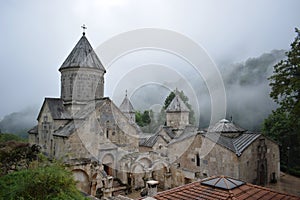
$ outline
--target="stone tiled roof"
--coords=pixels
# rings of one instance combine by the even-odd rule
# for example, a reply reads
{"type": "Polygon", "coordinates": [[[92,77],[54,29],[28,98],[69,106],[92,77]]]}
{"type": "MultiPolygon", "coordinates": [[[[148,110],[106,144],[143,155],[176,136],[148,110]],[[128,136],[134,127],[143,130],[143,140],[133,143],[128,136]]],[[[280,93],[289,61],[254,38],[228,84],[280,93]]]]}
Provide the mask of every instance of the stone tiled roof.
{"type": "Polygon", "coordinates": [[[221,120],[212,126],[208,128],[208,132],[221,133],[241,133],[246,131],[246,130],[238,126],[232,122],[228,120],[224,119],[221,120]]]}
{"type": "Polygon", "coordinates": [[[126,95],[123,101],[120,106],[120,110],[124,113],[134,113],[135,111],[132,104],[131,103],[127,96],[128,95],[126,95]]]}
{"type": "Polygon", "coordinates": [[[252,133],[247,133],[249,132],[245,133],[244,133],[235,138],[232,138],[224,136],[218,133],[209,133],[203,134],[203,136],[220,145],[230,150],[236,154],[238,156],[240,156],[244,150],[262,134],[252,133]]]}
{"type": "MultiPolygon", "coordinates": [[[[70,114],[65,108],[63,104],[63,100],[59,98],[45,98],[43,105],[43,107],[46,103],[48,105],[52,118],[56,120],[70,119],[72,118],[70,114]]],[[[39,119],[42,110],[41,110],[38,117],[39,119]]]]}
{"type": "MultiPolygon", "coordinates": [[[[122,119],[127,119],[122,113],[119,109],[109,98],[105,97],[103,98],[92,101],[89,102],[84,108],[73,115],[72,120],[64,126],[55,131],[54,135],[58,136],[67,137],[74,133],[76,129],[77,129],[84,125],[84,123],[88,123],[87,119],[90,117],[93,112],[101,110],[101,114],[97,117],[97,121],[101,124],[103,125],[107,123],[108,122],[111,124],[118,124],[118,125],[122,130],[126,126],[124,123],[120,123],[120,119],[121,121],[123,115],[125,117],[122,119]]],[[[137,127],[132,124],[130,125],[134,126],[137,130],[138,133],[139,129],[137,127]]]]}
{"type": "Polygon", "coordinates": [[[61,70],[67,68],[82,68],[80,67],[87,68],[92,68],[101,70],[105,72],[105,69],[102,64],[100,60],[90,44],[85,35],[83,35],[71,52],[64,62],[63,63],[59,70],[61,70]]]}
{"type": "Polygon", "coordinates": [[[167,106],[166,112],[187,112],[191,111],[189,109],[177,93],[176,95],[168,107],[167,106]]]}
{"type": "Polygon", "coordinates": [[[224,182],[225,186],[224,188],[217,187],[216,185],[210,184],[201,183],[207,181],[219,178],[225,178],[221,176],[222,177],[213,177],[181,186],[172,189],[157,193],[153,198],[157,200],[174,200],[179,199],[196,200],[201,199],[238,200],[250,199],[257,200],[255,199],[268,200],[280,199],[291,200],[299,200],[300,197],[295,196],[284,193],[278,192],[274,190],[267,188],[247,183],[237,184],[229,190],[230,187],[226,188],[226,183],[230,183],[227,179],[235,181],[240,181],[232,178],[227,177],[226,181],[224,182]]]}
{"type": "Polygon", "coordinates": [[[29,134],[38,134],[38,126],[37,125],[35,126],[28,131],[29,134]]]}
{"type": "Polygon", "coordinates": [[[168,135],[172,140],[176,135],[173,131],[173,128],[169,126],[166,126],[162,127],[163,129],[168,135]]]}
{"type": "Polygon", "coordinates": [[[159,137],[160,137],[167,142],[162,136],[158,134],[155,134],[151,136],[145,140],[143,141],[145,142],[140,142],[140,146],[149,147],[153,147],[156,143],[159,137]]]}
{"type": "Polygon", "coordinates": [[[160,137],[168,143],[170,141],[168,141],[163,137],[161,136],[160,131],[165,131],[167,134],[171,139],[171,140],[175,138],[176,135],[175,134],[172,130],[172,127],[171,127],[166,126],[162,127],[154,134],[150,136],[146,137],[140,138],[139,143],[140,146],[151,147],[153,147],[157,141],[159,137],[160,137]]]}
{"type": "Polygon", "coordinates": [[[182,133],[178,136],[176,137],[172,140],[171,141],[169,144],[171,145],[171,144],[183,141],[192,137],[194,137],[198,134],[197,129],[199,129],[193,126],[186,126],[182,133]]]}
{"type": "Polygon", "coordinates": [[[76,122],[72,121],[70,122],[64,126],[56,130],[53,134],[53,135],[57,136],[66,137],[70,136],[76,129],[75,123],[76,122]]]}

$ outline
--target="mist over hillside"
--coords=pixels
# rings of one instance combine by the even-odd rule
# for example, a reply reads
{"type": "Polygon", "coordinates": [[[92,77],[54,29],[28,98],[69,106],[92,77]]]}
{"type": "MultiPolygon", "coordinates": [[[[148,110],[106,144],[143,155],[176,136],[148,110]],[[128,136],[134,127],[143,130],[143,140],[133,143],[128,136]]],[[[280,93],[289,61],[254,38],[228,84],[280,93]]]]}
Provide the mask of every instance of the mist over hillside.
{"type": "MultiPolygon", "coordinates": [[[[226,91],[227,103],[227,118],[232,117],[234,122],[247,129],[254,131],[259,130],[264,119],[271,113],[272,109],[276,109],[276,105],[269,97],[270,90],[268,78],[272,73],[274,65],[285,57],[285,50],[274,50],[268,53],[265,53],[258,57],[248,59],[244,62],[236,63],[224,66],[219,66],[220,71],[224,81],[226,91]]],[[[197,121],[199,121],[199,126],[203,128],[208,126],[211,113],[211,105],[209,93],[204,81],[195,79],[191,75],[191,80],[197,87],[196,94],[201,101],[195,103],[195,99],[191,97],[189,92],[185,90],[184,85],[185,80],[178,80],[175,82],[166,82],[164,86],[154,85],[145,86],[135,93],[131,98],[136,110],[141,110],[152,109],[158,113],[170,91],[165,86],[171,88],[177,88],[184,91],[189,98],[193,108],[199,107],[200,113],[195,112],[197,121]]],[[[26,135],[27,130],[36,125],[36,118],[38,114],[39,107],[28,107],[26,109],[6,115],[0,122],[0,128],[1,132],[6,132],[26,135]]]]}
{"type": "Polygon", "coordinates": [[[40,108],[34,107],[28,107],[18,112],[14,112],[5,116],[4,117],[0,122],[0,129],[1,133],[13,133],[22,137],[25,138],[27,137],[27,131],[35,125],[37,124],[36,120],[38,113],[38,109],[40,108]]]}
{"type": "Polygon", "coordinates": [[[271,112],[277,106],[269,96],[271,90],[270,90],[268,77],[270,77],[273,72],[273,66],[285,57],[285,50],[274,50],[269,53],[265,53],[256,58],[250,58],[241,63],[236,63],[221,69],[225,85],[227,98],[227,118],[233,117],[233,121],[248,129],[253,131],[260,130],[263,121],[271,112]]]}
{"type": "MultiPolygon", "coordinates": [[[[269,96],[270,90],[268,78],[272,75],[274,65],[285,57],[285,50],[274,50],[268,53],[265,53],[258,57],[254,58],[250,58],[243,62],[228,64],[230,65],[220,65],[219,68],[224,82],[226,94],[227,108],[226,116],[228,120],[232,117],[233,121],[237,123],[241,126],[249,130],[256,131],[260,130],[263,120],[270,114],[272,110],[276,108],[276,105],[269,96]]],[[[158,110],[154,105],[158,105],[162,106],[166,97],[168,96],[169,92],[168,88],[177,88],[184,91],[189,98],[191,104],[195,110],[196,118],[199,122],[199,126],[202,128],[206,128],[209,124],[211,115],[211,98],[207,87],[204,80],[195,79],[192,73],[188,81],[194,86],[194,97],[189,88],[187,84],[186,85],[187,80],[180,79],[175,82],[166,82],[162,85],[149,85],[134,93],[131,99],[136,109],[141,110],[150,109],[154,108],[158,110]]]]}

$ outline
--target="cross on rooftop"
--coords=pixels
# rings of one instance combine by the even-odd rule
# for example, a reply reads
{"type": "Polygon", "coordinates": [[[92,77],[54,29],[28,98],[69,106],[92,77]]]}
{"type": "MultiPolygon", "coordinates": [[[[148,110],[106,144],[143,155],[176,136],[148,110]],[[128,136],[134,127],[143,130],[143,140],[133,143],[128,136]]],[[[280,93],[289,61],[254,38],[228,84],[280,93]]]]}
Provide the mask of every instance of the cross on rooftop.
{"type": "Polygon", "coordinates": [[[87,29],[86,25],[84,23],[81,27],[83,30],[83,35],[85,35],[85,29],[87,29]]]}

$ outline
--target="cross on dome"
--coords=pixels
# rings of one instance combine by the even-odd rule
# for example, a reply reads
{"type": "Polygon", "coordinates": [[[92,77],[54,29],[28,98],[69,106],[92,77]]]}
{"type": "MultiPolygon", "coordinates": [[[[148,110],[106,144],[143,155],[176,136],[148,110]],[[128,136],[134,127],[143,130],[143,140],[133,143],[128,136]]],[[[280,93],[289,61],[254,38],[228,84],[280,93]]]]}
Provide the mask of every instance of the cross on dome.
{"type": "Polygon", "coordinates": [[[81,27],[83,30],[83,35],[85,35],[85,31],[87,28],[85,24],[84,23],[81,27]]]}

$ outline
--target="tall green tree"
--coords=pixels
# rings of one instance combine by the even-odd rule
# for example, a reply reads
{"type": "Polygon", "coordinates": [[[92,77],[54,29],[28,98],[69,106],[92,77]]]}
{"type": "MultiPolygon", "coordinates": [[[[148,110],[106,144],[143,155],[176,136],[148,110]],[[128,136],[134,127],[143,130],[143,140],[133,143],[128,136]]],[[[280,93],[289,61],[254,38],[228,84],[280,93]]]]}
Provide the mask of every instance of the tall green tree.
{"type": "Polygon", "coordinates": [[[274,66],[274,74],[268,79],[271,81],[270,85],[272,89],[270,95],[272,99],[280,105],[281,110],[288,113],[290,117],[294,117],[294,120],[298,120],[300,115],[300,33],[299,29],[296,29],[297,36],[294,41],[291,45],[291,50],[286,53],[287,59],[281,61],[274,66]]]}
{"type": "Polygon", "coordinates": [[[269,78],[271,89],[270,97],[280,106],[264,121],[263,128],[263,132],[275,140],[280,144],[281,156],[281,163],[290,168],[300,171],[300,157],[299,159],[300,151],[300,105],[300,33],[299,29],[296,29],[296,37],[294,41],[291,45],[291,49],[286,54],[286,59],[281,61],[275,65],[273,75],[269,78]]]}
{"type": "Polygon", "coordinates": [[[148,125],[152,122],[151,121],[150,115],[151,111],[146,110],[142,113],[141,111],[137,111],[135,112],[136,122],[140,127],[143,127],[148,125]]]}

